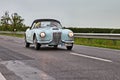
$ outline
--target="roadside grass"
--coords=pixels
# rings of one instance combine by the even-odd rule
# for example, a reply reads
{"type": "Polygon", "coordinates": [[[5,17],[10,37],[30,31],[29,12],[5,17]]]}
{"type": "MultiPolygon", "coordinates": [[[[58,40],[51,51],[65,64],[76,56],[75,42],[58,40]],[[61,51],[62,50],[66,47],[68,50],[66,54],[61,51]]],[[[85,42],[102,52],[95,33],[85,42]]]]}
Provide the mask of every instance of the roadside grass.
{"type": "Polygon", "coordinates": [[[23,38],[24,36],[24,34],[20,34],[12,33],[0,33],[0,35],[3,35],[16,37],[23,38]]]}
{"type": "Polygon", "coordinates": [[[75,44],[82,45],[90,46],[99,47],[107,48],[116,49],[120,49],[120,40],[113,40],[99,39],[94,39],[80,38],[75,38],[74,41],[75,39],[75,44]]]}
{"type": "MultiPolygon", "coordinates": [[[[75,44],[80,45],[91,46],[98,47],[107,48],[116,49],[120,49],[120,40],[113,40],[99,39],[94,39],[80,38],[76,38],[74,39],[75,43],[75,44]]],[[[8,33],[0,33],[0,35],[3,35],[16,37],[23,38],[24,36],[24,34],[8,33]]]]}

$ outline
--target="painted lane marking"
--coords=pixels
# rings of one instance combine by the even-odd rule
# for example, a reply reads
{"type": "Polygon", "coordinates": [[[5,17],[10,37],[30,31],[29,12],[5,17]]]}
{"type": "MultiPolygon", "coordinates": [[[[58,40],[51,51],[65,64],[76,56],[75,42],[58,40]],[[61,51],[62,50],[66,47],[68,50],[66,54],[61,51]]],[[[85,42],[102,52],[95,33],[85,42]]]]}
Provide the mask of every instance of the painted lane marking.
{"type": "MultiPolygon", "coordinates": [[[[5,65],[8,69],[12,71],[18,76],[22,78],[22,80],[57,80],[51,76],[47,74],[41,70],[38,69],[25,64],[25,63],[22,62],[17,60],[15,61],[3,61],[1,64],[5,65]]],[[[1,78],[0,80],[2,80],[1,78]]]]}
{"type": "Polygon", "coordinates": [[[83,57],[89,58],[102,61],[109,62],[113,62],[110,60],[101,58],[90,56],[81,54],[75,53],[70,53],[70,54],[78,56],[83,57]]]}
{"type": "Polygon", "coordinates": [[[3,77],[2,73],[0,73],[0,80],[6,80],[4,76],[3,77]]]}

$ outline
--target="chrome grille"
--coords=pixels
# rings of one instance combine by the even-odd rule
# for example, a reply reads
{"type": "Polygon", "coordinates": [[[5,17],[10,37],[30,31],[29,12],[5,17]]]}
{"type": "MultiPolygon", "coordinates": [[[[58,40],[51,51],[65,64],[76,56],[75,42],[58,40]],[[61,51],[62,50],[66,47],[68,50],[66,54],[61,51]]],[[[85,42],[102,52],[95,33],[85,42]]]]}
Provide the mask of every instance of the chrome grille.
{"type": "Polygon", "coordinates": [[[60,43],[61,39],[61,32],[54,32],[53,35],[53,43],[58,44],[60,43]]]}

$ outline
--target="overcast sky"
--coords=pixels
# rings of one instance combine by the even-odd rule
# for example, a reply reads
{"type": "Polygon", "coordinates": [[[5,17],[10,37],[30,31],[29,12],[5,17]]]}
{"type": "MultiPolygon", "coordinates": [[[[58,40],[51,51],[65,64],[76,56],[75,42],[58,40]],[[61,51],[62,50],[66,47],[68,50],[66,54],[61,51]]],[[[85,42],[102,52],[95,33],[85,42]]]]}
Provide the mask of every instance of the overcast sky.
{"type": "Polygon", "coordinates": [[[15,12],[17,13],[25,19],[24,23],[30,26],[32,22],[34,19],[43,18],[51,18],[55,19],[60,20],[63,26],[72,27],[98,27],[105,28],[103,27],[116,28],[120,28],[120,0],[0,0],[0,18],[4,13],[5,11],[9,11],[10,14],[15,12]]]}

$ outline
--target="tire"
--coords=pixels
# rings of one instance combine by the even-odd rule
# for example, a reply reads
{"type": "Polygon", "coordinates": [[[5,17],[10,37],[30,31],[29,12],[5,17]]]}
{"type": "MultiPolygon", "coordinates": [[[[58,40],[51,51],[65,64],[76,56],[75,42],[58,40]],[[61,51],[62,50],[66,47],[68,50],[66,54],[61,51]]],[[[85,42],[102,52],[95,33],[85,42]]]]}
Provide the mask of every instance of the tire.
{"type": "Polygon", "coordinates": [[[30,47],[30,43],[28,43],[26,39],[26,34],[25,36],[25,46],[26,48],[30,47]]]}
{"type": "Polygon", "coordinates": [[[74,46],[67,46],[67,50],[72,50],[72,47],[74,46]]]}
{"type": "Polygon", "coordinates": [[[73,44],[70,46],[66,46],[67,50],[72,50],[73,46],[73,44]]]}
{"type": "Polygon", "coordinates": [[[37,39],[35,35],[33,39],[34,48],[37,50],[41,49],[40,48],[40,44],[38,42],[37,44],[37,39]]]}

